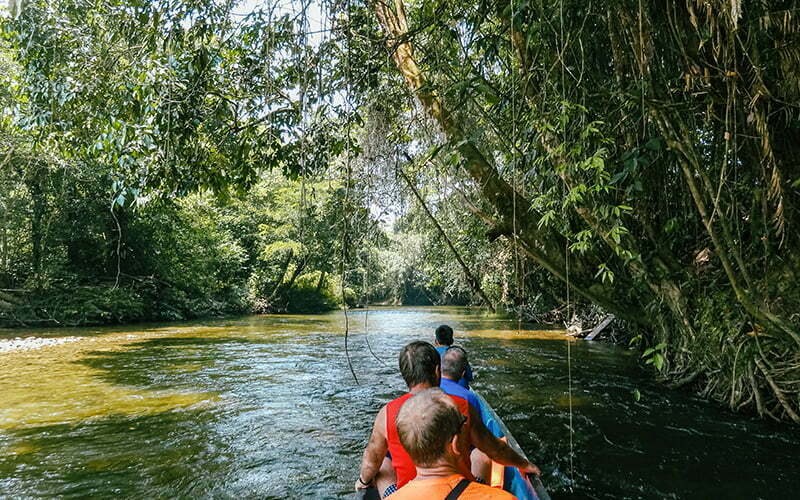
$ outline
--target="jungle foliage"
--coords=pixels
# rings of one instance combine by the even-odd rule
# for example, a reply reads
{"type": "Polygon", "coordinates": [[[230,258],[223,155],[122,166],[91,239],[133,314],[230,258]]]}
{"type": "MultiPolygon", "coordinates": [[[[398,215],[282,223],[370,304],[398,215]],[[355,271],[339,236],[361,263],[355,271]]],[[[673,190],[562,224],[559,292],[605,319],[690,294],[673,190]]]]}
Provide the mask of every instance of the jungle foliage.
{"type": "Polygon", "coordinates": [[[612,313],[659,375],[676,386],[688,386],[733,408],[800,422],[800,258],[797,226],[800,189],[800,31],[797,1],[734,0],[484,1],[299,2],[293,9],[269,1],[259,11],[241,13],[235,2],[105,1],[12,2],[14,15],[4,20],[2,141],[4,205],[3,271],[15,286],[40,286],[57,276],[105,277],[113,291],[123,275],[181,283],[187,297],[227,297],[223,302],[265,311],[295,303],[288,290],[321,289],[328,278],[337,296],[354,302],[487,303],[532,318],[572,321],[565,310],[612,313]]]}
{"type": "Polygon", "coordinates": [[[473,182],[473,204],[489,224],[488,236],[510,238],[529,261],[568,285],[574,298],[597,305],[625,321],[651,364],[676,385],[693,384],[698,390],[737,409],[750,406],[762,414],[798,420],[800,357],[797,231],[800,176],[795,159],[800,149],[800,75],[796,70],[800,52],[796,2],[690,1],[680,2],[481,2],[471,5],[438,2],[371,4],[392,59],[421,110],[438,125],[440,134],[420,156],[428,163],[437,159],[473,182]]]}
{"type": "Polygon", "coordinates": [[[343,135],[320,106],[311,112],[320,87],[309,85],[315,74],[297,35],[301,27],[286,14],[254,13],[244,25],[230,18],[231,5],[134,2],[85,3],[10,2],[12,16],[3,18],[0,148],[3,217],[0,232],[0,322],[5,325],[82,324],[185,318],[243,312],[317,312],[337,307],[343,300],[355,305],[361,288],[343,285],[343,278],[356,280],[359,271],[342,270],[342,260],[354,258],[342,247],[356,244],[369,216],[355,192],[333,176],[304,180],[305,171],[329,163],[343,149],[343,135]],[[362,223],[344,239],[338,230],[344,215],[362,223]],[[304,88],[301,95],[284,92],[293,85],[304,88]],[[261,65],[264,59],[276,61],[272,67],[261,65]]]}

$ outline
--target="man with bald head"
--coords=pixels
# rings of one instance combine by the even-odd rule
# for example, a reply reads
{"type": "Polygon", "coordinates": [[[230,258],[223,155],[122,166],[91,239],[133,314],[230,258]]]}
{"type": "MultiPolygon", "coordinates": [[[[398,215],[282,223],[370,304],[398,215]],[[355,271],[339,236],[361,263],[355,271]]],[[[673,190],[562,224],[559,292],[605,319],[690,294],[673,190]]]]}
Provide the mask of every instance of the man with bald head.
{"type": "Polygon", "coordinates": [[[470,440],[465,427],[467,419],[459,410],[452,398],[439,389],[433,388],[418,392],[405,403],[398,413],[396,423],[400,441],[414,463],[416,470],[416,477],[405,486],[392,495],[392,499],[401,500],[458,498],[462,500],[479,499],[498,499],[505,500],[517,498],[507,492],[472,481],[460,473],[460,465],[464,451],[464,441],[470,440]]]}
{"type": "Polygon", "coordinates": [[[467,354],[465,350],[459,346],[451,346],[442,353],[440,387],[446,393],[452,396],[460,397],[468,401],[471,406],[473,406],[482,418],[481,406],[473,392],[463,387],[459,382],[463,377],[469,364],[467,354]]]}

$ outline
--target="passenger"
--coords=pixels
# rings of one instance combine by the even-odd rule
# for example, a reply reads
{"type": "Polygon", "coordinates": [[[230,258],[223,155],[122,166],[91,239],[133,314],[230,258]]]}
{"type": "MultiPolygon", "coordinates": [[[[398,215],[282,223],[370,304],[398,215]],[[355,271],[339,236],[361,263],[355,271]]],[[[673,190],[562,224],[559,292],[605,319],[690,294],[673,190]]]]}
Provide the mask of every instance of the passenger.
{"type": "Polygon", "coordinates": [[[476,410],[483,420],[481,405],[474,393],[470,390],[463,387],[458,382],[463,379],[466,371],[469,366],[468,359],[466,352],[461,346],[452,346],[444,351],[441,355],[441,372],[440,387],[447,395],[456,396],[466,399],[476,410]]]}
{"type": "MultiPolygon", "coordinates": [[[[409,389],[408,393],[384,405],[376,417],[371,436],[363,455],[359,477],[356,482],[356,489],[364,489],[371,486],[377,487],[384,497],[401,487],[416,476],[416,468],[400,442],[396,426],[396,417],[403,404],[417,392],[439,386],[441,365],[438,353],[429,343],[417,341],[409,344],[401,351],[399,358],[400,371],[409,389]],[[392,468],[387,470],[387,450],[390,454],[392,468]]],[[[538,468],[515,452],[504,442],[493,436],[483,423],[478,412],[466,399],[456,396],[450,396],[461,413],[466,417],[465,438],[461,440],[462,452],[459,458],[459,473],[472,480],[469,446],[474,446],[499,463],[518,467],[524,472],[539,474],[538,468]]]]}
{"type": "MultiPolygon", "coordinates": [[[[445,351],[450,347],[451,347],[454,341],[453,335],[453,329],[447,325],[440,325],[435,331],[435,346],[440,355],[443,356],[445,351]]],[[[464,374],[458,381],[457,383],[468,390],[473,379],[473,372],[468,362],[464,374]]]]}
{"type": "MultiPolygon", "coordinates": [[[[451,346],[442,355],[440,388],[448,395],[463,398],[476,410],[479,418],[483,421],[483,414],[482,407],[474,392],[459,385],[458,381],[462,379],[468,363],[466,351],[458,346],[451,346]]],[[[491,460],[479,450],[475,449],[471,451],[471,471],[477,482],[484,482],[491,473],[491,460]]]]}
{"type": "Polygon", "coordinates": [[[461,473],[460,468],[462,448],[460,441],[464,439],[462,428],[467,420],[460,412],[452,399],[436,388],[419,392],[402,407],[397,417],[397,429],[401,443],[410,456],[416,468],[416,477],[391,497],[397,500],[439,499],[459,499],[463,500],[476,499],[515,499],[516,497],[505,491],[472,481],[461,473]]]}

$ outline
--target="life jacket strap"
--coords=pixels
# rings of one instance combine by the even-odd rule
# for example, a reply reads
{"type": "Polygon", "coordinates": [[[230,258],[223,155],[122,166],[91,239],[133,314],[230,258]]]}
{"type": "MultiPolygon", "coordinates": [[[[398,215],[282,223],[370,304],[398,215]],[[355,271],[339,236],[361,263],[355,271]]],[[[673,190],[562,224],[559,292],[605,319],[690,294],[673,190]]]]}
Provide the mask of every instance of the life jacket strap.
{"type": "Polygon", "coordinates": [[[471,482],[469,479],[464,478],[457,484],[445,498],[444,500],[455,500],[461,496],[461,495],[471,482]]]}

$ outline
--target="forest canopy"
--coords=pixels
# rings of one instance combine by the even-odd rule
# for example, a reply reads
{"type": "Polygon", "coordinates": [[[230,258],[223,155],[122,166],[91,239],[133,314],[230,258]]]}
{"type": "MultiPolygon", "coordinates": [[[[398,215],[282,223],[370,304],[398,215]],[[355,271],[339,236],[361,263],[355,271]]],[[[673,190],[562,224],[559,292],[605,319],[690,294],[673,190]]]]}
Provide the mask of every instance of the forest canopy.
{"type": "Polygon", "coordinates": [[[481,304],[539,321],[573,322],[570,310],[590,319],[609,313],[660,377],[736,408],[800,422],[800,259],[797,224],[800,187],[800,26],[797,1],[520,1],[268,2],[82,1],[11,1],[0,49],[0,148],[3,223],[0,265],[5,311],[48,320],[34,298],[78,287],[105,301],[128,300],[144,312],[117,319],[148,318],[168,293],[181,296],[174,318],[215,310],[288,311],[308,298],[312,309],[377,302],[481,304]]]}

